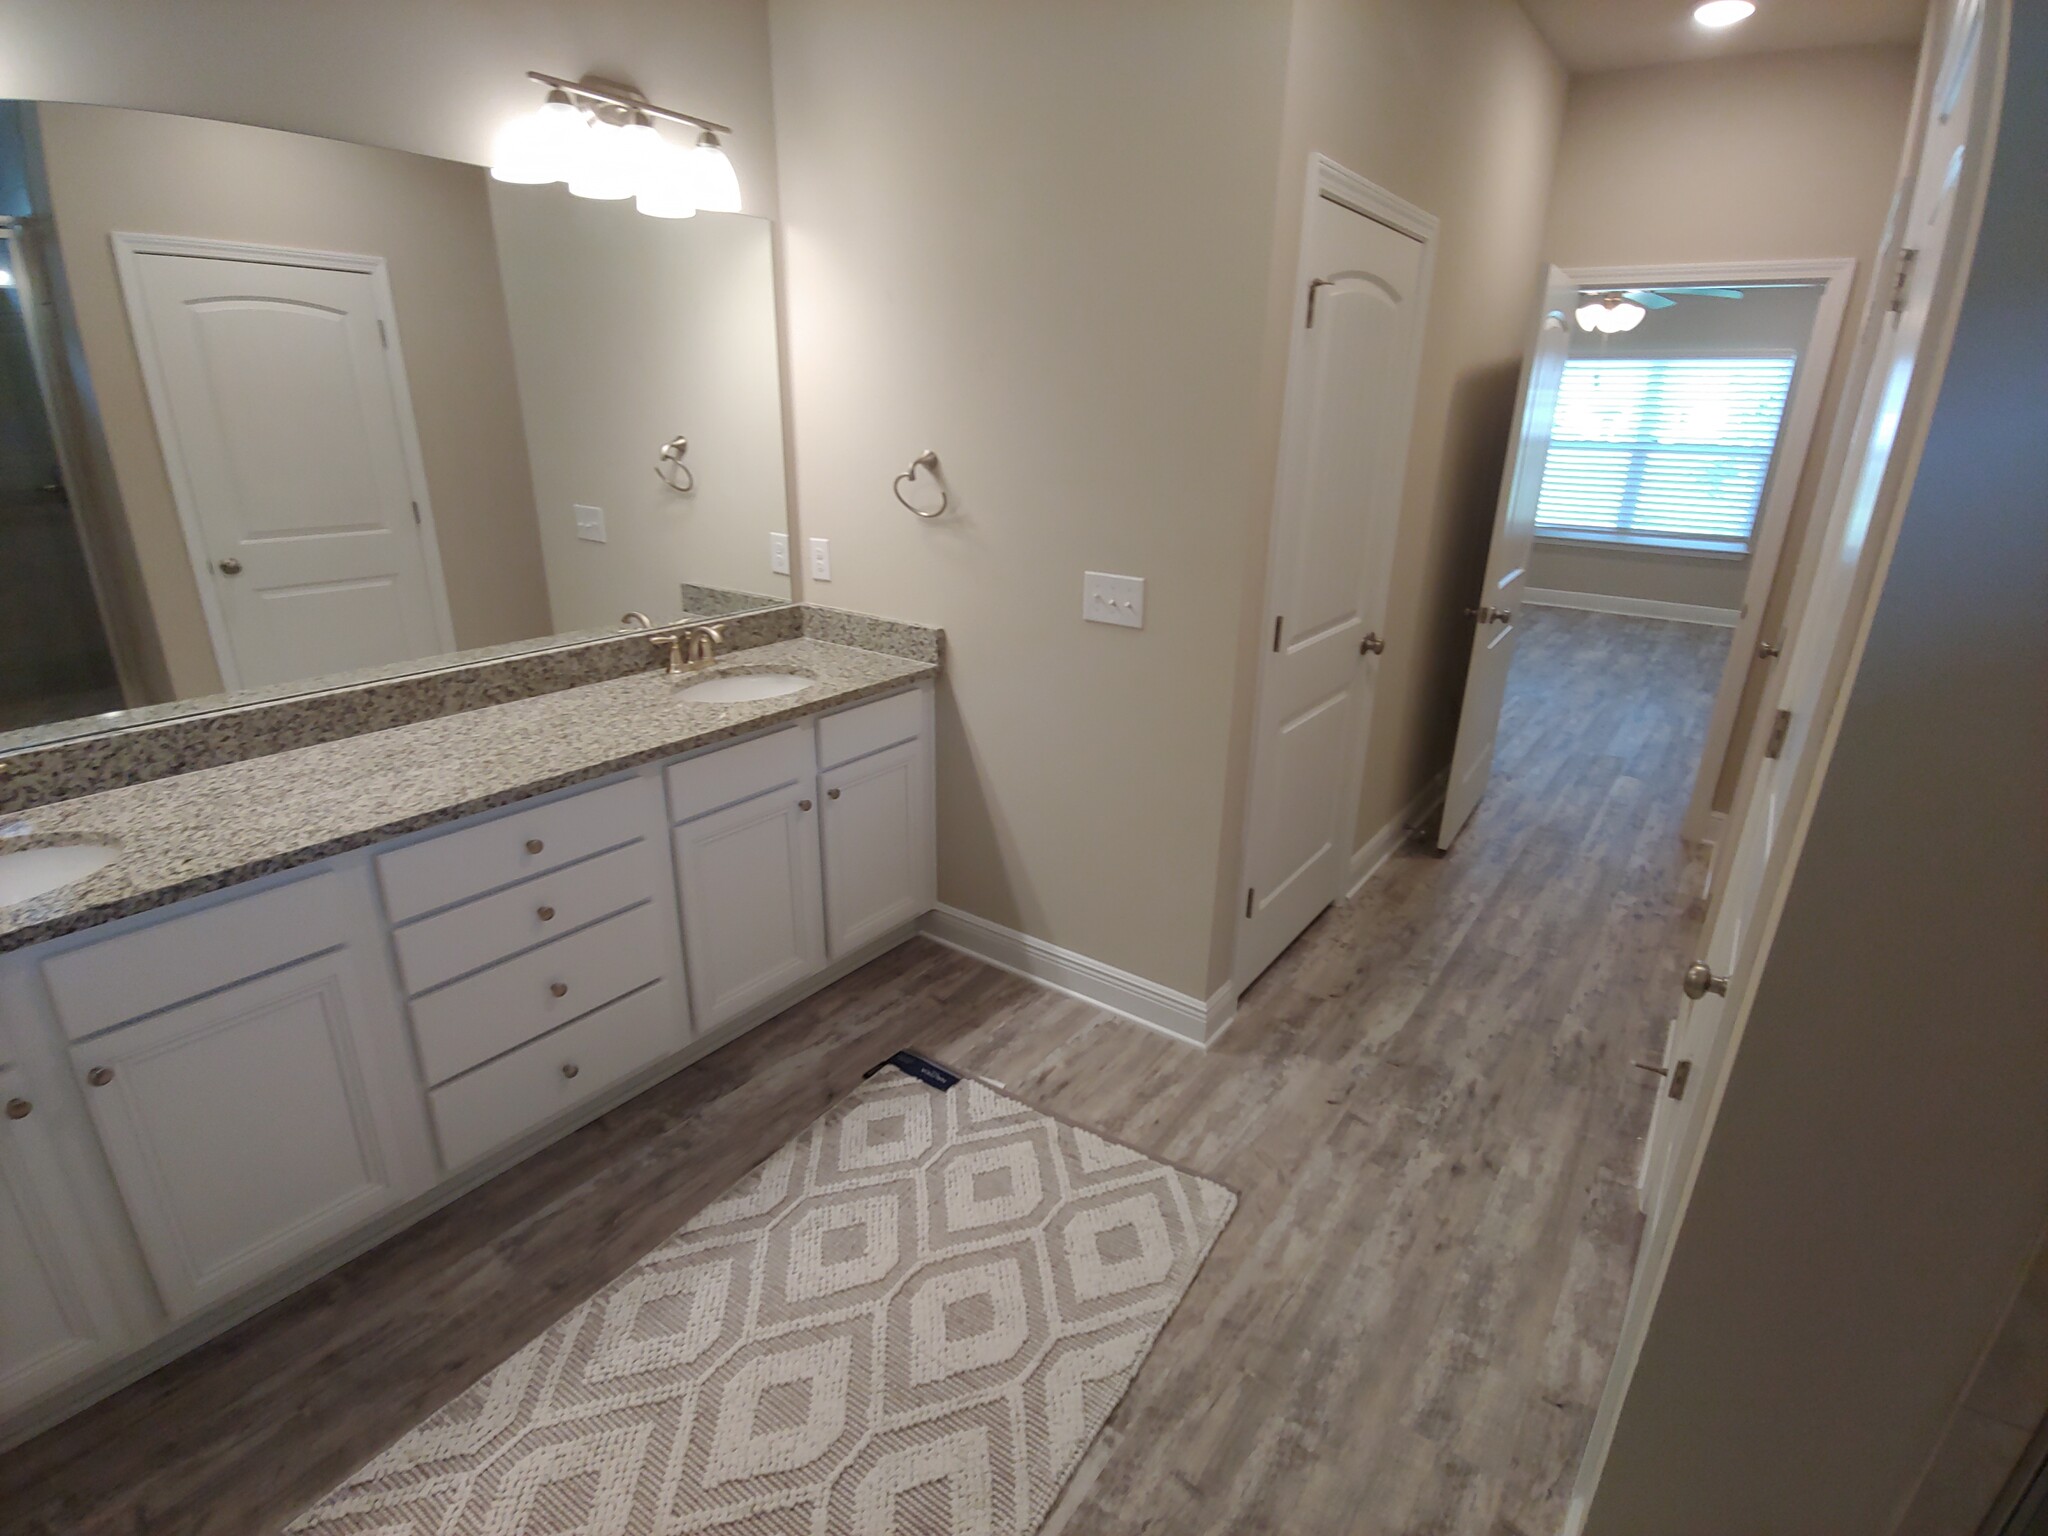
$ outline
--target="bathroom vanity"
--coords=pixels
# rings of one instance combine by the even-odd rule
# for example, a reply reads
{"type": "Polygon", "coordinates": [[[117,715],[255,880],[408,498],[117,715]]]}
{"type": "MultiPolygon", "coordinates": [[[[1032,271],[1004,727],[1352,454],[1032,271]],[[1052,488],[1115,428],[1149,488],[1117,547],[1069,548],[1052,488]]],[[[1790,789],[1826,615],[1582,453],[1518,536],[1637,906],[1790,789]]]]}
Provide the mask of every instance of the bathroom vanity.
{"type": "Polygon", "coordinates": [[[734,653],[710,672],[717,689],[649,671],[55,802],[0,819],[0,848],[110,846],[112,862],[83,879],[0,913],[0,1439],[12,1441],[227,1327],[906,938],[934,901],[932,707],[937,635],[923,657],[798,636],[734,653]]]}

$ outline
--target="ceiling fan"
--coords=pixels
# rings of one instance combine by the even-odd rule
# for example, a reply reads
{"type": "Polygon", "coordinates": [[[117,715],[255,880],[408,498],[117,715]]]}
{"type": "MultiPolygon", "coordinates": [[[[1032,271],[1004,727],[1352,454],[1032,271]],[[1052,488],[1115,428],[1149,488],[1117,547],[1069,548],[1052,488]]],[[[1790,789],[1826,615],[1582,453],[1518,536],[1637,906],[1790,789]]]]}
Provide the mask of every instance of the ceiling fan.
{"type": "Polygon", "coordinates": [[[1631,330],[1642,322],[1649,310],[1669,308],[1676,303],[1676,296],[1692,296],[1739,300],[1744,294],[1738,288],[1699,286],[1677,286],[1585,293],[1585,302],[1575,311],[1575,318],[1581,330],[1613,333],[1631,330]]]}

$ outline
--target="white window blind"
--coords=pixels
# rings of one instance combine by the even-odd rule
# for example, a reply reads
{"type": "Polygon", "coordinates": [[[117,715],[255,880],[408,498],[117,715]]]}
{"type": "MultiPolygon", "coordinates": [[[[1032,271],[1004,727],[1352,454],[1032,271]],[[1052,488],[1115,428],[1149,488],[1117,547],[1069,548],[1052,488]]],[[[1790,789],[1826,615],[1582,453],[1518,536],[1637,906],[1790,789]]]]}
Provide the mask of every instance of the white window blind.
{"type": "Polygon", "coordinates": [[[1536,516],[1537,531],[1624,542],[1649,542],[1730,553],[1747,552],[1796,361],[1791,355],[1735,357],[1631,357],[1571,359],[1565,365],[1536,516]]]}

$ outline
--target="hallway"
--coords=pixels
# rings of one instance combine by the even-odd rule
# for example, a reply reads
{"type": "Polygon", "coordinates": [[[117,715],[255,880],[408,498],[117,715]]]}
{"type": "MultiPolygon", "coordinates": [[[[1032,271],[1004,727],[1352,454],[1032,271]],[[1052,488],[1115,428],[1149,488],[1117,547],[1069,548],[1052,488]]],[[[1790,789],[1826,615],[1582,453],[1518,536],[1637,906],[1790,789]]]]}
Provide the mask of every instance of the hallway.
{"type": "Polygon", "coordinates": [[[1656,1049],[1694,920],[1678,830],[1727,638],[1721,630],[1559,610],[1529,610],[1491,791],[1449,857],[1405,849],[1354,900],[1329,910],[1249,993],[1234,1029],[1205,1054],[922,940],[902,947],[228,1334],[10,1454],[0,1475],[0,1524],[19,1532],[238,1532],[272,1528],[673,1230],[898,1047],[914,1046],[1041,1108],[1226,1183],[1241,1195],[1237,1214],[1044,1529],[1070,1533],[1555,1532],[1612,1345],[1639,1228],[1633,1179],[1653,1081],[1629,1065],[1656,1049]]]}

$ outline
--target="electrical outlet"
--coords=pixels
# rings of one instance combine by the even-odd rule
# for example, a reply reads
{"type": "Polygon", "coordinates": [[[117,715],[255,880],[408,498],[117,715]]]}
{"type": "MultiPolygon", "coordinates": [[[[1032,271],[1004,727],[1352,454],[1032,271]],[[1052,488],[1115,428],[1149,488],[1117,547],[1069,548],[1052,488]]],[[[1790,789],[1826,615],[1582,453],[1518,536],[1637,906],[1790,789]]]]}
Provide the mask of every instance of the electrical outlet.
{"type": "Polygon", "coordinates": [[[788,576],[791,572],[789,535],[785,532],[774,532],[769,534],[769,553],[771,573],[788,576]]]}
{"type": "Polygon", "coordinates": [[[809,556],[809,575],[811,579],[822,582],[829,582],[832,578],[829,539],[814,537],[808,540],[809,556]]]}
{"type": "Polygon", "coordinates": [[[604,544],[607,540],[604,510],[600,507],[577,504],[572,507],[577,539],[604,544]]]}
{"type": "Polygon", "coordinates": [[[1084,573],[1084,593],[1083,618],[1088,621],[1142,629],[1144,622],[1144,578],[1088,571],[1084,573]]]}

